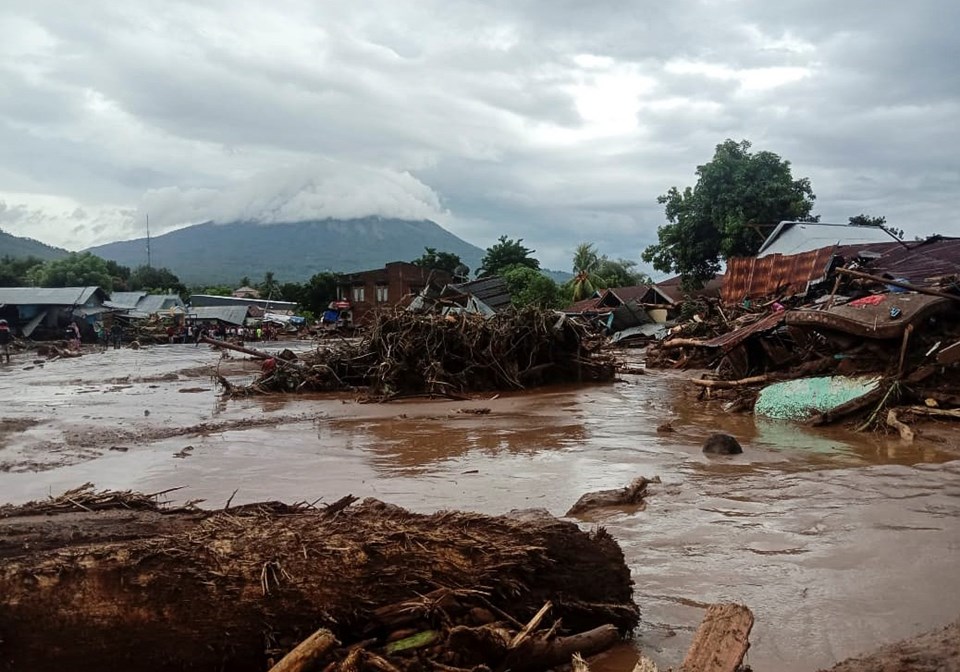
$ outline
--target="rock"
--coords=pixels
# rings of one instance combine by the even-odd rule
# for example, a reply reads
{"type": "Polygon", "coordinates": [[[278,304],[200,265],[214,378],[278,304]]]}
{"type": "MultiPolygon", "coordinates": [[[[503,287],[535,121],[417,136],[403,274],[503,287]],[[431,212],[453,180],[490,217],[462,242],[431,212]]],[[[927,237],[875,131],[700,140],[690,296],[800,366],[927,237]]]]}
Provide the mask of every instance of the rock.
{"type": "Polygon", "coordinates": [[[667,422],[660,425],[656,428],[656,433],[672,433],[676,431],[671,422],[667,422]]]}
{"type": "Polygon", "coordinates": [[[736,438],[726,433],[715,433],[708,437],[703,446],[702,453],[711,454],[729,455],[740,454],[744,451],[736,438]]]}

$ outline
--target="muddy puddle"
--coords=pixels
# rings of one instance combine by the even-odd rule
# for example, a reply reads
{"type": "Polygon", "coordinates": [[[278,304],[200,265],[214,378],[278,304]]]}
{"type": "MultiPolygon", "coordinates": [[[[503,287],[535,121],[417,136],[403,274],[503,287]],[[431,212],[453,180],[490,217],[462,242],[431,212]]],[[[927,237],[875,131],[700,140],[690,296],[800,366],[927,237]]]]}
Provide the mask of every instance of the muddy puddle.
{"type": "MultiPolygon", "coordinates": [[[[643,617],[636,644],[659,663],[679,664],[707,603],[729,599],[750,605],[757,617],[748,661],[755,669],[810,670],[954,619],[960,605],[960,578],[955,570],[960,544],[960,446],[951,444],[949,432],[908,446],[892,438],[757,422],[750,416],[727,415],[699,404],[679,373],[654,372],[605,386],[547,391],[462,402],[406,402],[375,406],[340,397],[219,400],[211,376],[216,370],[237,383],[251,379],[257,364],[219,356],[205,347],[173,345],[102,353],[37,366],[24,359],[0,370],[0,502],[22,502],[82,484],[155,492],[182,486],[172,501],[202,500],[212,509],[232,500],[332,501],[345,494],[376,497],[420,511],[460,509],[496,514],[516,508],[541,507],[561,516],[583,492],[622,486],[636,476],[661,477],[645,510],[595,512],[584,525],[603,524],[620,541],[632,570],[643,617]],[[698,451],[703,438],[718,429],[738,436],[746,452],[737,457],[707,458],[698,451]],[[675,431],[656,432],[667,421],[675,431]]],[[[598,670],[628,670],[634,651],[627,647],[608,655],[598,670]]]]}

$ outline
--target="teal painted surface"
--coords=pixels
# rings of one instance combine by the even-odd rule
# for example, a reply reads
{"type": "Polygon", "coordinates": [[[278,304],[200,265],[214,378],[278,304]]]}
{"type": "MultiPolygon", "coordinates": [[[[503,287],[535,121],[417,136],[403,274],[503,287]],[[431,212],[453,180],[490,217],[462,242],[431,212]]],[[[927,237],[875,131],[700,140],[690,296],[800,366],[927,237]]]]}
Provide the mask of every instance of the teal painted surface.
{"type": "Polygon", "coordinates": [[[880,377],[856,377],[834,376],[797,379],[769,385],[761,391],[754,408],[755,416],[786,420],[804,420],[817,413],[831,410],[843,404],[858,398],[876,389],[880,381],[880,377]]]}

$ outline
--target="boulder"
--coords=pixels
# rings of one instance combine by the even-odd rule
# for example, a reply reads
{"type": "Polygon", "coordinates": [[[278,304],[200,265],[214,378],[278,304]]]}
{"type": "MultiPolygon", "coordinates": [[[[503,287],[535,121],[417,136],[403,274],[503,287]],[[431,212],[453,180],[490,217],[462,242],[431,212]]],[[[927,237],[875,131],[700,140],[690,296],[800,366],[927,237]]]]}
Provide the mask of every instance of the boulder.
{"type": "Polygon", "coordinates": [[[702,452],[708,454],[731,455],[740,454],[744,451],[736,438],[731,435],[724,433],[714,433],[707,438],[703,445],[702,452]]]}

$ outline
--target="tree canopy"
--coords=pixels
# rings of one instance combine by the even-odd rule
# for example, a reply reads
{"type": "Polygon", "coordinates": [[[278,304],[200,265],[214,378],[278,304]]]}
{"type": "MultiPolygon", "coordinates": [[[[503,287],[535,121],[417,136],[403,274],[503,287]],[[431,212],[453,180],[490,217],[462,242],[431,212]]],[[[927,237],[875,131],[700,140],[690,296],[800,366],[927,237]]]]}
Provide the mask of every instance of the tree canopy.
{"type": "Polygon", "coordinates": [[[423,255],[417,259],[413,260],[412,263],[428,270],[439,270],[448,273],[451,277],[458,278],[465,276],[469,273],[469,269],[462,262],[460,256],[454,253],[443,251],[438,252],[436,248],[426,247],[423,255]]]}
{"type": "Polygon", "coordinates": [[[173,272],[166,268],[158,268],[144,265],[137,268],[129,274],[128,284],[131,291],[142,291],[154,293],[168,292],[186,296],[188,292],[187,288],[173,272]]]}
{"type": "Polygon", "coordinates": [[[658,242],[644,249],[642,258],[664,273],[680,273],[687,287],[701,286],[719,270],[723,258],[755,255],[769,230],[781,221],[817,221],[811,214],[815,198],[808,178],[793,179],[790,162],[769,151],[750,152],[751,143],[745,140],[738,142],[728,139],[717,146],[713,159],[696,168],[697,184],[682,190],[674,186],[657,199],[663,205],[668,223],[658,228],[658,242]]]}
{"type": "Polygon", "coordinates": [[[506,282],[512,296],[512,303],[516,306],[524,306],[533,305],[543,308],[558,308],[562,302],[560,289],[555,281],[544,275],[538,270],[520,264],[501,269],[499,274],[506,282]]]}
{"type": "Polygon", "coordinates": [[[82,253],[72,253],[61,259],[46,262],[42,265],[34,267],[29,274],[30,284],[46,287],[98,286],[108,292],[113,292],[113,280],[109,271],[106,261],[88,252],[82,253]]]}
{"type": "Polygon", "coordinates": [[[574,278],[569,282],[572,301],[579,301],[592,295],[595,290],[616,287],[632,286],[640,284],[653,284],[649,276],[634,270],[638,262],[625,259],[612,260],[598,253],[594,245],[589,243],[580,243],[576,248],[573,259],[574,278]]]}
{"type": "Polygon", "coordinates": [[[884,229],[898,238],[903,239],[905,232],[901,229],[886,226],[886,218],[882,216],[870,216],[862,213],[847,219],[850,225],[879,227],[884,229]]]}
{"type": "Polygon", "coordinates": [[[539,260],[530,256],[536,251],[522,245],[523,238],[513,240],[504,235],[498,239],[498,243],[488,248],[481,262],[481,267],[477,271],[478,277],[487,277],[495,275],[501,275],[505,269],[515,266],[521,266],[539,271],[540,267],[539,260]]]}

